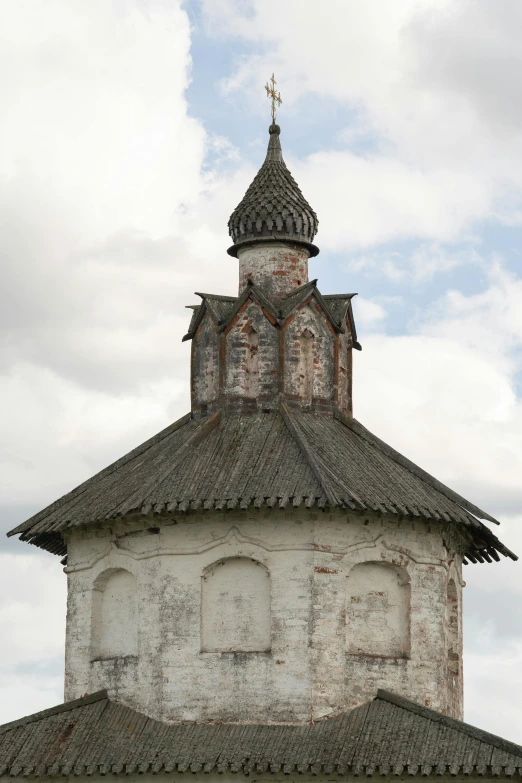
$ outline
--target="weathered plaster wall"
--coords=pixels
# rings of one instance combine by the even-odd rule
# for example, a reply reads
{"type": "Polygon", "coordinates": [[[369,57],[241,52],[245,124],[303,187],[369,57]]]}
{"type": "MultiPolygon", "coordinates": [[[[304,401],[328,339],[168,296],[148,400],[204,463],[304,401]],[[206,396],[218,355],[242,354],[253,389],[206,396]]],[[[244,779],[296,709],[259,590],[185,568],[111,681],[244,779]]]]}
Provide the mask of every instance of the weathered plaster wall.
{"type": "Polygon", "coordinates": [[[201,652],[271,652],[271,594],[270,575],[266,567],[259,562],[248,557],[233,557],[219,560],[207,568],[202,574],[201,621],[201,652]]]}
{"type": "Polygon", "coordinates": [[[447,587],[446,613],[445,620],[446,650],[447,655],[445,680],[448,691],[448,703],[463,703],[463,663],[462,659],[463,643],[462,608],[462,591],[459,587],[458,583],[453,577],[448,580],[447,587]]]}
{"type": "Polygon", "coordinates": [[[284,332],[284,348],[285,396],[294,401],[300,401],[308,407],[313,407],[325,402],[333,402],[334,388],[334,346],[336,335],[316,302],[312,300],[309,304],[297,310],[287,321],[284,332]],[[302,356],[306,349],[306,359],[302,356]],[[305,380],[308,375],[309,383],[305,380]],[[309,363],[309,368],[304,367],[309,363]]]}
{"type": "Polygon", "coordinates": [[[334,360],[337,364],[337,373],[335,393],[337,405],[343,411],[352,416],[352,377],[353,373],[352,360],[353,340],[348,319],[345,325],[346,332],[336,336],[337,350],[337,356],[334,355],[334,360]]]}
{"type": "Polygon", "coordinates": [[[227,403],[235,403],[244,408],[268,407],[277,400],[278,384],[278,356],[279,332],[267,318],[257,302],[250,302],[225,332],[224,372],[225,376],[224,393],[227,403]],[[256,332],[257,350],[255,358],[252,349],[252,330],[256,332]],[[257,380],[252,379],[252,370],[257,370],[257,380]]]}
{"type": "Polygon", "coordinates": [[[258,302],[249,300],[224,331],[220,332],[210,313],[206,313],[193,341],[192,356],[192,407],[194,412],[206,414],[215,410],[219,403],[229,408],[247,410],[277,408],[281,397],[294,404],[307,408],[324,410],[336,406],[351,414],[351,362],[352,340],[347,320],[345,334],[336,333],[315,298],[311,297],[288,317],[281,328],[271,320],[258,302]]]}
{"type": "Polygon", "coordinates": [[[408,573],[404,568],[386,563],[365,562],[355,565],[348,574],[346,604],[347,644],[348,653],[354,655],[365,655],[389,658],[409,658],[411,650],[410,636],[411,586],[408,573]]]}
{"type": "Polygon", "coordinates": [[[308,251],[301,246],[275,243],[262,243],[246,247],[238,251],[239,269],[239,296],[244,290],[249,278],[263,289],[268,295],[278,297],[286,295],[296,288],[308,281],[308,251]]]}
{"type": "MultiPolygon", "coordinates": [[[[154,717],[169,720],[305,721],[370,700],[380,686],[457,717],[462,717],[462,678],[448,683],[448,649],[461,660],[461,611],[447,610],[448,580],[453,579],[459,607],[461,599],[460,557],[453,552],[461,546],[446,526],[357,517],[303,509],[219,513],[136,520],[71,532],[69,546],[66,663],[66,700],[107,687],[112,696],[154,717]],[[410,627],[399,629],[401,638],[409,638],[409,647],[398,655],[376,642],[374,651],[353,649],[353,617],[349,611],[353,594],[366,601],[366,623],[372,625],[372,596],[360,589],[354,592],[354,569],[371,562],[375,579],[384,576],[374,591],[387,593],[380,601],[396,601],[388,576],[392,568],[409,588],[409,608],[393,614],[392,624],[407,622],[410,627]],[[135,576],[136,585],[137,657],[105,649],[103,657],[93,655],[93,602],[105,573],[120,568],[135,576]],[[254,561],[244,568],[236,560],[234,576],[223,579],[210,599],[202,595],[211,574],[236,557],[254,561]],[[222,650],[229,635],[231,651],[211,652],[202,632],[202,597],[206,602],[206,617],[213,613],[213,637],[222,650]],[[256,607],[248,574],[253,567],[266,578],[265,588],[255,587],[260,599],[256,607]],[[448,644],[448,615],[459,630],[448,644]],[[269,601],[269,641],[267,637],[267,597],[269,601]]],[[[374,632],[381,635],[385,629],[382,610],[374,632]]],[[[364,606],[356,622],[364,621],[364,606]]]]}
{"type": "Polygon", "coordinates": [[[219,398],[219,336],[216,330],[216,325],[211,317],[207,312],[198,330],[197,337],[192,343],[191,372],[191,393],[193,410],[204,410],[219,398]]]}

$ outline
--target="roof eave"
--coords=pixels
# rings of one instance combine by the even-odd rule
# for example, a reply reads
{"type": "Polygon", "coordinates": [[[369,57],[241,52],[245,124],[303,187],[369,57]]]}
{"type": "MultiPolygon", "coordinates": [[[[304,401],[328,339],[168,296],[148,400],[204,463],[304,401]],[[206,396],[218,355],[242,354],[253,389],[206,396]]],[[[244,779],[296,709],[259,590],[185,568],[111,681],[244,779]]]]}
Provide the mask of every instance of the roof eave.
{"type": "Polygon", "coordinates": [[[249,237],[234,244],[226,250],[230,256],[237,258],[239,250],[258,244],[275,243],[273,242],[303,247],[309,251],[309,257],[314,257],[318,255],[320,251],[318,247],[312,243],[305,240],[301,237],[288,234],[278,233],[274,233],[266,236],[249,237]]]}

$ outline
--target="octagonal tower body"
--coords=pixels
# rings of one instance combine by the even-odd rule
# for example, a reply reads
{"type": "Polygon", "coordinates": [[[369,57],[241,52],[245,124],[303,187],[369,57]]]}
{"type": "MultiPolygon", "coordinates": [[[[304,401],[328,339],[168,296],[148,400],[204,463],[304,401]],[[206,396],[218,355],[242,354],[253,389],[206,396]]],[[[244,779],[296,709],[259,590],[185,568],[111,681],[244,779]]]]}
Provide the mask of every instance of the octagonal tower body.
{"type": "Polygon", "coordinates": [[[382,686],[453,716],[462,717],[461,557],[458,552],[463,542],[451,537],[449,527],[348,515],[344,512],[293,508],[198,513],[145,520],[139,517],[94,529],[72,532],[69,537],[68,598],[65,700],[107,688],[111,696],[158,719],[208,721],[307,722],[365,702],[382,686]]]}

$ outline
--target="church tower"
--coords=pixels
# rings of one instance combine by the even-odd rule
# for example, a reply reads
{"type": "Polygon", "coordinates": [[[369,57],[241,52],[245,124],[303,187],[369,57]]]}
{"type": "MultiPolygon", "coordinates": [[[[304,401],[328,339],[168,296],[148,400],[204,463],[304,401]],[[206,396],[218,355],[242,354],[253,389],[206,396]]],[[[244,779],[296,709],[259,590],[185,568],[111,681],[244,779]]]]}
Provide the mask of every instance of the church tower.
{"type": "Polygon", "coordinates": [[[233,244],[227,252],[238,260],[238,296],[200,293],[185,339],[191,341],[191,412],[14,530],[24,540],[63,556],[68,585],[65,698],[70,701],[106,688],[110,698],[163,722],[307,723],[345,712],[374,698],[382,687],[445,715],[463,718],[462,626],[462,564],[497,561],[500,554],[515,558],[482,521],[496,521],[380,440],[352,416],[352,351],[360,350],[351,305],[353,294],[321,295],[316,280],[308,280],[308,259],[320,252],[314,243],[319,221],[283,161],[278,124],[271,123],[266,159],[228,223],[233,244]]]}

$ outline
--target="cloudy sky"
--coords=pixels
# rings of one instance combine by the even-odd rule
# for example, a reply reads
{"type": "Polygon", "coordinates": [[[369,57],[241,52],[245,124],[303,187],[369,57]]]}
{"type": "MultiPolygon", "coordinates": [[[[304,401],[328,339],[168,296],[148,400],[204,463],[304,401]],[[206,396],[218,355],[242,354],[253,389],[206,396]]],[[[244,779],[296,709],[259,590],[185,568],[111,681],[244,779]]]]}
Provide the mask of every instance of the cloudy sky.
{"type": "MultiPolygon", "coordinates": [[[[238,262],[228,256],[227,220],[263,159],[270,114],[262,86],[274,70],[284,102],[279,115],[285,159],[320,218],[320,255],[310,266],[324,293],[357,291],[356,316],[363,352],[355,357],[355,410],[357,418],[385,440],[501,520],[501,540],[522,555],[522,55],[522,5],[519,0],[323,0],[135,0],[0,0],[0,325],[0,529],[5,532],[189,410],[189,345],[181,344],[195,290],[235,294],[238,262]]],[[[0,542],[1,723],[61,702],[66,582],[58,559],[11,539],[0,542]]],[[[465,568],[465,717],[469,722],[522,743],[522,565],[505,562],[465,568]]]]}

